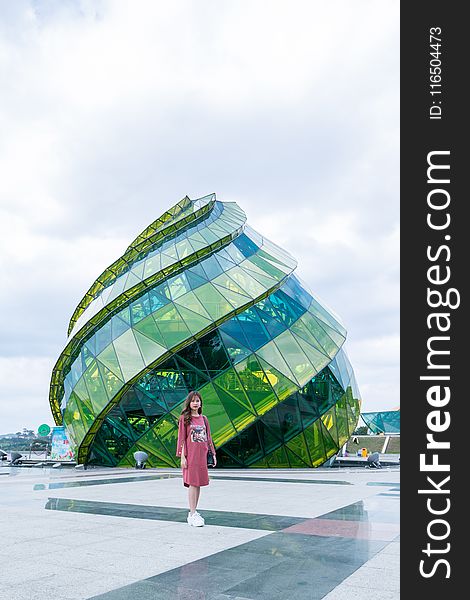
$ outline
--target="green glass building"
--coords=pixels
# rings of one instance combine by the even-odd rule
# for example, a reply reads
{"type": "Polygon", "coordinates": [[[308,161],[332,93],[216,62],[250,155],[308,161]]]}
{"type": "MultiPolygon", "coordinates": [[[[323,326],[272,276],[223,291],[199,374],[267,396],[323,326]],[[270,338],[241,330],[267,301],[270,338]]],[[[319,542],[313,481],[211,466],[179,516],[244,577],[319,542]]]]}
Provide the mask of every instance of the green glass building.
{"type": "Polygon", "coordinates": [[[50,404],[56,425],[65,425],[79,462],[115,466],[134,466],[133,452],[140,449],[148,453],[150,467],[178,467],[175,455],[178,417],[188,390],[201,391],[204,411],[210,422],[220,467],[318,467],[338,451],[356,427],[360,411],[360,398],[353,371],[343,347],[347,332],[337,317],[323,306],[294,274],[297,264],[289,254],[247,226],[245,213],[234,203],[221,202],[213,194],[193,201],[186,197],[144,230],[127,249],[91,286],[71,317],[68,341],[53,370],[50,391],[50,404]]]}

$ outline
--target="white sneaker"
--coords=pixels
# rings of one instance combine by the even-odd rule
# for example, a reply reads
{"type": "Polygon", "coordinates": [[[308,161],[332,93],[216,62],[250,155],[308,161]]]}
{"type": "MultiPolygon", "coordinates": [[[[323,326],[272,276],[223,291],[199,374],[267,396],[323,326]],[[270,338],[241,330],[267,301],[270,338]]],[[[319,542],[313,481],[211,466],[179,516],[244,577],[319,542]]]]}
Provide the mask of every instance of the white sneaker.
{"type": "Polygon", "coordinates": [[[194,515],[191,515],[190,511],[189,513],[188,511],[187,521],[190,526],[193,526],[194,524],[194,515]]]}
{"type": "Polygon", "coordinates": [[[196,510],[194,514],[197,515],[198,518],[202,521],[202,525],[205,525],[205,521],[203,517],[202,517],[196,510]]]}
{"type": "Polygon", "coordinates": [[[205,523],[204,520],[199,513],[195,512],[192,516],[192,525],[196,527],[200,527],[204,526],[205,523]]]}

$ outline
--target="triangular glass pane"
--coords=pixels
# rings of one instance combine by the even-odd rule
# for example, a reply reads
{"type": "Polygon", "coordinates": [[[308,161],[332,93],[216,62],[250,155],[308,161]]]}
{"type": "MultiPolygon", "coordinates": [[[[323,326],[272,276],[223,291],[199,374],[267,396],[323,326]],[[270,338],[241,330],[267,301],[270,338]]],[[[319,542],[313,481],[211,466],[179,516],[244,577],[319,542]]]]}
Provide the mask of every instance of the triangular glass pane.
{"type": "Polygon", "coordinates": [[[229,289],[216,285],[215,286],[216,288],[232,306],[233,308],[237,309],[244,306],[251,301],[251,298],[244,295],[241,295],[229,289]]]}
{"type": "Polygon", "coordinates": [[[209,421],[210,427],[212,434],[213,441],[216,446],[220,446],[236,435],[236,431],[231,422],[212,384],[208,384],[200,390],[203,401],[204,413],[209,421]]]}
{"type": "Polygon", "coordinates": [[[209,318],[205,318],[200,315],[193,312],[182,306],[178,306],[177,309],[187,327],[192,334],[196,334],[200,332],[212,323],[212,322],[209,318]]]}
{"type": "Polygon", "coordinates": [[[321,371],[330,361],[330,357],[322,352],[315,348],[304,340],[294,334],[292,334],[294,338],[300,346],[307,357],[317,372],[321,371]]]}
{"type": "Polygon", "coordinates": [[[207,283],[207,278],[204,278],[198,275],[190,270],[189,269],[186,273],[187,280],[189,285],[191,289],[195,289],[206,283],[207,283]]]}
{"type": "Polygon", "coordinates": [[[288,331],[286,331],[276,338],[274,342],[278,348],[284,359],[287,363],[300,387],[306,384],[317,372],[298,344],[293,335],[288,331]]]}
{"type": "Polygon", "coordinates": [[[236,340],[223,331],[219,329],[219,334],[223,342],[226,349],[228,355],[232,363],[235,364],[239,362],[251,354],[251,351],[240,342],[236,340]]]}
{"type": "Polygon", "coordinates": [[[191,334],[181,317],[177,311],[175,305],[170,305],[161,309],[155,313],[155,319],[162,335],[163,336],[164,344],[167,348],[170,348],[189,338],[191,334]]]}
{"type": "Polygon", "coordinates": [[[286,447],[292,451],[295,455],[301,462],[301,466],[311,467],[312,466],[306,442],[304,436],[303,432],[302,432],[296,436],[286,443],[286,447]]]}
{"type": "Polygon", "coordinates": [[[206,310],[214,321],[219,319],[234,311],[233,307],[211,283],[207,283],[207,284],[196,289],[194,292],[201,303],[202,303],[206,310]]]}
{"type": "MultiPolygon", "coordinates": [[[[239,363],[235,366],[237,373],[250,401],[254,407],[258,415],[262,415],[275,406],[279,401],[272,387],[269,379],[257,359],[253,356],[239,363]]],[[[276,378],[270,375],[271,379],[276,383],[276,378]]]]}
{"type": "Polygon", "coordinates": [[[188,292],[176,300],[174,303],[177,307],[182,306],[187,309],[207,319],[210,319],[210,316],[194,292],[188,292]]]}
{"type": "Polygon", "coordinates": [[[283,401],[293,393],[298,390],[298,386],[292,381],[280,372],[261,358],[259,358],[259,363],[263,368],[267,379],[272,387],[279,402],[283,401]]]}
{"type": "Polygon", "coordinates": [[[291,468],[302,468],[309,467],[309,464],[306,462],[299,456],[289,448],[288,444],[286,444],[285,449],[290,465],[291,468]]]}
{"type": "MultiPolygon", "coordinates": [[[[145,367],[145,364],[133,334],[132,330],[128,330],[113,342],[114,348],[119,361],[124,380],[127,381],[133,377],[145,367]]],[[[104,362],[101,357],[100,360],[104,362]]]]}
{"type": "Polygon", "coordinates": [[[149,338],[147,336],[143,335],[137,331],[134,331],[134,335],[142,355],[146,364],[149,365],[155,361],[159,357],[167,351],[165,347],[153,341],[149,338]]]}
{"type": "Polygon", "coordinates": [[[338,434],[336,424],[336,415],[335,408],[334,406],[321,416],[321,420],[323,424],[328,431],[336,445],[338,442],[338,434]]]}
{"type": "Polygon", "coordinates": [[[244,406],[238,402],[235,398],[220,387],[214,384],[214,388],[219,398],[235,428],[239,431],[243,430],[255,420],[255,415],[244,406]]]}
{"type": "Polygon", "coordinates": [[[112,399],[122,387],[124,383],[122,380],[117,377],[115,373],[110,370],[102,363],[97,358],[98,367],[100,371],[102,380],[109,399],[112,399]]]}
{"type": "Polygon", "coordinates": [[[281,447],[272,452],[266,458],[268,462],[270,468],[290,468],[290,464],[284,447],[282,445],[281,447]]]}
{"type": "Polygon", "coordinates": [[[162,346],[163,346],[165,342],[161,333],[152,315],[150,315],[138,323],[134,326],[134,330],[144,335],[151,340],[162,346]]]}
{"type": "Polygon", "coordinates": [[[327,459],[331,457],[338,452],[339,446],[335,442],[331,436],[326,428],[320,420],[319,422],[325,449],[326,457],[327,459]]]}
{"type": "Polygon", "coordinates": [[[142,280],[137,277],[134,273],[130,272],[129,271],[129,275],[127,279],[126,284],[124,290],[128,290],[142,282],[142,280]]]}
{"type": "Polygon", "coordinates": [[[304,435],[308,448],[312,466],[315,467],[319,466],[326,461],[326,456],[320,419],[304,430],[304,435]]]}
{"type": "Polygon", "coordinates": [[[298,383],[292,372],[283,358],[280,352],[272,341],[257,350],[255,354],[263,359],[272,366],[279,371],[286,377],[293,382],[298,383]]]}

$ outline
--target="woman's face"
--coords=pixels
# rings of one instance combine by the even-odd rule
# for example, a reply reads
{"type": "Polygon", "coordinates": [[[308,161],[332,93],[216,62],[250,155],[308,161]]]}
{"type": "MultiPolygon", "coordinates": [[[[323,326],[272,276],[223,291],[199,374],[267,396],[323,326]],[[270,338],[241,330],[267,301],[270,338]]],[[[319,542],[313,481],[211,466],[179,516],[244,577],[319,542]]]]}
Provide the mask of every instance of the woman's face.
{"type": "Polygon", "coordinates": [[[195,396],[191,399],[190,406],[191,410],[196,411],[200,408],[201,404],[201,401],[199,397],[195,396]]]}

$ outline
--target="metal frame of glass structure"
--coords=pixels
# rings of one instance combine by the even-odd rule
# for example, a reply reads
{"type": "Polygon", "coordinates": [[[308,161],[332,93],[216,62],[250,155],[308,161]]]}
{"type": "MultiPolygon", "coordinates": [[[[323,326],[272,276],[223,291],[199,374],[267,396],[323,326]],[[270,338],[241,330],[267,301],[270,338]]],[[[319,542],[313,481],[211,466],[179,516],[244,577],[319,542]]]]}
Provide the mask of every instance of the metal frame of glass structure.
{"type": "Polygon", "coordinates": [[[77,450],[78,461],[115,466],[134,466],[133,453],[140,449],[148,453],[150,467],[177,467],[175,452],[178,418],[188,390],[201,391],[205,413],[209,418],[220,467],[314,467],[322,464],[339,450],[357,426],[360,410],[360,397],[352,368],[343,347],[347,332],[337,317],[316,299],[294,273],[297,263],[289,254],[247,226],[245,213],[234,203],[219,202],[213,194],[193,201],[186,196],[139,235],[120,258],[104,271],[82,298],[70,321],[68,341],[53,370],[50,389],[51,410],[57,425],[64,424],[77,450]]]}

